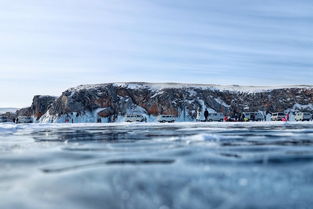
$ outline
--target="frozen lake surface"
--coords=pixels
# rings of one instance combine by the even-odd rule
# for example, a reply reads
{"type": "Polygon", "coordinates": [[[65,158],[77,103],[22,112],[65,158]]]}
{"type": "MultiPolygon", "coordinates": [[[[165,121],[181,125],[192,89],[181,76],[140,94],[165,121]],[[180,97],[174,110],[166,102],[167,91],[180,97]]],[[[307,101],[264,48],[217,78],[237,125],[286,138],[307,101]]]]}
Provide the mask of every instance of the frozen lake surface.
{"type": "Polygon", "coordinates": [[[179,209],[216,208],[220,209],[241,208],[249,209],[266,208],[276,209],[313,208],[313,123],[187,123],[165,124],[32,124],[28,125],[0,124],[0,209],[66,209],[71,208],[80,209],[84,208],[133,209],[179,209]]]}

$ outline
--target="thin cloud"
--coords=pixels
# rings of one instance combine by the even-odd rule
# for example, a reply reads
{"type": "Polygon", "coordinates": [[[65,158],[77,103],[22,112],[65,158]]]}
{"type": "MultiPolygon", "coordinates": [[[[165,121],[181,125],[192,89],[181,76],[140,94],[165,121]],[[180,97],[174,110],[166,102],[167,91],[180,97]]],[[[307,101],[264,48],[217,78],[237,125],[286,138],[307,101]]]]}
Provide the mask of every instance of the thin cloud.
{"type": "Polygon", "coordinates": [[[0,102],[0,106],[28,106],[34,94],[59,94],[65,89],[74,85],[90,83],[99,83],[119,81],[176,82],[231,84],[251,85],[312,84],[313,48],[313,2],[309,0],[268,0],[260,2],[245,0],[234,1],[222,0],[200,0],[193,2],[187,0],[125,1],[119,0],[110,2],[98,0],[85,1],[75,0],[35,1],[37,0],[23,1],[14,0],[1,2],[0,17],[0,73],[0,92],[3,98],[0,102]]]}

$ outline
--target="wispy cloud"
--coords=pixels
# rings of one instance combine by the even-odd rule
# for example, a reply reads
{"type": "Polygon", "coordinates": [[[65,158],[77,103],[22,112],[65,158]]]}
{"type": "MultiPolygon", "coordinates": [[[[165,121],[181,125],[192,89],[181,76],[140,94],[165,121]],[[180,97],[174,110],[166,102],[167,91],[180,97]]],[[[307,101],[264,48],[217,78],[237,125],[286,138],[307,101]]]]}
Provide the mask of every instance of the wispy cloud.
{"type": "Polygon", "coordinates": [[[312,84],[313,67],[313,2],[309,0],[272,0],[260,1],[240,0],[236,1],[220,0],[200,0],[196,1],[180,0],[164,0],[148,1],[140,0],[126,1],[122,0],[110,1],[95,0],[87,1],[79,0],[31,1],[11,0],[0,0],[0,68],[1,73],[0,80],[1,106],[24,106],[30,103],[33,94],[59,94],[65,88],[84,83],[93,83],[117,81],[189,82],[251,85],[312,84]]]}

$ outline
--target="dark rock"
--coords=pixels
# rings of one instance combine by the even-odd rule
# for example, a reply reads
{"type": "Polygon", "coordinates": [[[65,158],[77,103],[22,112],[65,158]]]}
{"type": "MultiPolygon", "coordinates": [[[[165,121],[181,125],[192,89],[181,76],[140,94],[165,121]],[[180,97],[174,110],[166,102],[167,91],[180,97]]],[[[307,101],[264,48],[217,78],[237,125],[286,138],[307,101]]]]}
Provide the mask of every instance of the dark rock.
{"type": "Polygon", "coordinates": [[[27,108],[22,108],[16,111],[16,115],[17,117],[22,116],[27,116],[31,117],[33,114],[31,107],[25,107],[27,108]]]}
{"type": "Polygon", "coordinates": [[[46,113],[51,104],[58,98],[53,96],[48,96],[36,95],[35,97],[34,95],[33,101],[31,107],[31,111],[33,116],[38,120],[42,115],[46,113]]]}
{"type": "Polygon", "coordinates": [[[52,104],[57,98],[57,97],[52,96],[48,96],[36,95],[35,97],[34,95],[33,101],[31,107],[24,108],[17,110],[16,115],[19,116],[34,116],[37,120],[40,119],[41,116],[46,113],[49,108],[50,108],[52,104]]]}
{"type": "Polygon", "coordinates": [[[109,117],[113,115],[114,114],[114,110],[110,107],[109,108],[105,108],[105,109],[99,112],[98,111],[98,116],[101,117],[109,117]]]}
{"type": "Polygon", "coordinates": [[[13,122],[16,117],[16,113],[10,112],[5,112],[7,113],[0,114],[0,116],[5,117],[8,119],[8,122],[13,122]]]}

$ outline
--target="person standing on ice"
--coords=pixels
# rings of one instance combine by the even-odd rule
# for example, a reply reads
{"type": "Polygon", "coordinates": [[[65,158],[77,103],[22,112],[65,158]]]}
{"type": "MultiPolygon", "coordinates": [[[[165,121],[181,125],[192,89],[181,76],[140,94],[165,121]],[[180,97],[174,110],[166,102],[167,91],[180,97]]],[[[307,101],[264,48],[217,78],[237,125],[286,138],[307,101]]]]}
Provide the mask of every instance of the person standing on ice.
{"type": "Polygon", "coordinates": [[[204,113],[205,121],[209,121],[208,120],[209,113],[207,109],[205,109],[204,113]]]}
{"type": "Polygon", "coordinates": [[[197,112],[196,121],[201,121],[201,113],[199,108],[198,107],[197,112]]]}
{"type": "Polygon", "coordinates": [[[266,121],[271,121],[271,117],[272,115],[268,112],[267,111],[266,117],[266,121]]]}
{"type": "Polygon", "coordinates": [[[240,113],[239,120],[241,122],[245,121],[244,120],[244,114],[242,113],[240,113]]]}
{"type": "Polygon", "coordinates": [[[290,112],[289,117],[289,121],[295,121],[295,116],[294,112],[290,112]]]}

